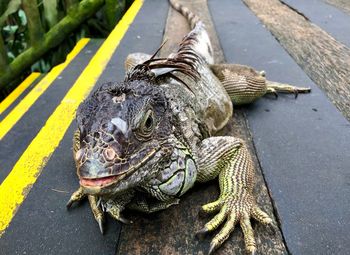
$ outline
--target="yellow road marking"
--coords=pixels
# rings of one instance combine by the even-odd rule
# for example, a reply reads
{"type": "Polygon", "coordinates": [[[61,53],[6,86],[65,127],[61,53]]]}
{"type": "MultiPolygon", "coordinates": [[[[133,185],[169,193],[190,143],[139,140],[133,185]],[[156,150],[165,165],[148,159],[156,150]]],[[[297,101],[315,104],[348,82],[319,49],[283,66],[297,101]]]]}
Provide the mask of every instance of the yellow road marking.
{"type": "Polygon", "coordinates": [[[0,114],[1,114],[19,97],[40,75],[41,74],[37,72],[33,72],[15,89],[0,103],[0,114]]]}
{"type": "Polygon", "coordinates": [[[24,98],[18,104],[3,120],[0,124],[0,141],[7,133],[18,121],[28,110],[35,102],[47,89],[66,67],[79,53],[91,39],[83,38],[76,45],[73,50],[69,53],[65,62],[61,64],[54,67],[24,98]]]}
{"type": "Polygon", "coordinates": [[[23,201],[40,174],[43,168],[62,139],[66,131],[70,125],[75,115],[76,110],[81,101],[88,95],[109,61],[118,45],[143,4],[143,0],[135,0],[132,5],[92,59],[88,65],[60,103],[38,134],[32,141],[15,165],[10,173],[0,186],[0,237],[10,223],[20,205],[23,201]]]}

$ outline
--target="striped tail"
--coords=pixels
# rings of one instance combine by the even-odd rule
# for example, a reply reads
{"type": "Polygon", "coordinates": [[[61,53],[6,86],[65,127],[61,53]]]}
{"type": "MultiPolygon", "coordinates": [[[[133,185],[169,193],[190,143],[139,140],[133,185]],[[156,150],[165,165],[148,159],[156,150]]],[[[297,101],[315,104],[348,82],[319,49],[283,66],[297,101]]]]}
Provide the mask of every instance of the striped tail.
{"type": "Polygon", "coordinates": [[[184,16],[187,20],[192,30],[193,29],[194,29],[196,25],[200,20],[200,18],[186,7],[182,5],[175,0],[169,0],[170,3],[173,8],[184,16]]]}
{"type": "Polygon", "coordinates": [[[195,14],[186,7],[182,5],[175,0],[169,0],[171,6],[185,17],[189,23],[192,30],[184,39],[180,47],[179,52],[184,51],[184,47],[187,51],[190,47],[194,51],[200,56],[209,64],[214,64],[213,49],[212,45],[210,41],[209,36],[204,24],[196,14],[195,14]]]}

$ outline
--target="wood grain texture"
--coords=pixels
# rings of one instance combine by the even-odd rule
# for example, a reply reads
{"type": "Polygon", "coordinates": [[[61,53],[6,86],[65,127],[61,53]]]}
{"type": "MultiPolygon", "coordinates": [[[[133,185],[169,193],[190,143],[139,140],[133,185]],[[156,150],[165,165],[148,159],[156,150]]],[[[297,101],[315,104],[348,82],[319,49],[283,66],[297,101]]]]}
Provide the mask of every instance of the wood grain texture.
{"type": "MultiPolygon", "coordinates": [[[[203,240],[198,240],[195,236],[195,232],[202,228],[206,222],[210,220],[210,216],[198,216],[200,206],[216,199],[219,194],[218,182],[216,180],[209,183],[203,184],[198,184],[189,192],[182,197],[179,205],[171,207],[167,210],[149,215],[140,214],[133,212],[129,212],[125,215],[135,222],[130,225],[123,225],[119,242],[117,254],[177,254],[181,255],[190,254],[206,254],[208,250],[211,239],[214,235],[209,235],[203,240]]],[[[256,195],[258,203],[270,216],[274,217],[273,207],[256,156],[248,126],[242,109],[236,109],[233,118],[225,128],[219,135],[232,135],[244,139],[247,143],[252,154],[256,169],[256,182],[254,193],[256,195]]],[[[281,233],[278,231],[275,233],[258,223],[253,221],[253,225],[258,249],[258,254],[288,254],[281,233]]],[[[170,8],[164,38],[169,39],[161,51],[161,56],[166,56],[176,48],[178,43],[189,30],[186,19],[170,8]]],[[[223,54],[211,20],[207,4],[205,0],[187,1],[182,0],[181,2],[200,15],[207,26],[215,49],[215,58],[217,62],[224,62],[223,54]]],[[[237,226],[229,239],[215,254],[246,254],[241,228],[237,226]]]]}
{"type": "Polygon", "coordinates": [[[350,15],[350,1],[348,0],[326,0],[326,2],[340,9],[346,13],[350,15]]]}
{"type": "Polygon", "coordinates": [[[350,121],[350,49],[335,39],[320,28],[309,21],[304,17],[284,3],[277,0],[266,0],[262,1],[248,0],[243,0],[245,4],[249,7],[266,26],[280,43],[314,82],[325,91],[327,95],[333,103],[343,114],[350,121]]]}

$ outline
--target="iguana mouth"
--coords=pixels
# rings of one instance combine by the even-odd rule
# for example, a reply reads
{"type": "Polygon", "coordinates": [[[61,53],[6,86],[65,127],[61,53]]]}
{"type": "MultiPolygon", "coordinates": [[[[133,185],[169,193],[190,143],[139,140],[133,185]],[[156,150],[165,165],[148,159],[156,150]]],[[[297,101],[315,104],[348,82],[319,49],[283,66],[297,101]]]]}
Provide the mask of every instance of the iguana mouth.
{"type": "MultiPolygon", "coordinates": [[[[155,156],[156,152],[160,150],[160,146],[150,149],[146,149],[135,155],[142,155],[142,157],[135,157],[134,165],[133,163],[131,166],[132,160],[130,160],[126,163],[130,166],[121,171],[117,174],[112,174],[99,177],[97,176],[79,176],[80,181],[80,185],[87,191],[92,194],[99,193],[107,190],[114,185],[118,183],[122,180],[133,174],[134,172],[145,164],[151,159],[155,156]]],[[[119,167],[118,165],[113,167],[119,167]]]]}
{"type": "Polygon", "coordinates": [[[123,177],[126,175],[124,174],[122,175],[112,176],[97,178],[89,179],[91,178],[82,178],[80,179],[80,183],[82,186],[89,187],[105,187],[110,185],[118,181],[123,177]]]}

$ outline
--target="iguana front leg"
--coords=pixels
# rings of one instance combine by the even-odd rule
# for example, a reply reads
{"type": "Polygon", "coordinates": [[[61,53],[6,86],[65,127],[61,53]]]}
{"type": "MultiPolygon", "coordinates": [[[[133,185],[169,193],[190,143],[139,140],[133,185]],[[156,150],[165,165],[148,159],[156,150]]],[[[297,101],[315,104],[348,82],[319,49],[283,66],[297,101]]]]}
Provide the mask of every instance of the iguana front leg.
{"type": "Polygon", "coordinates": [[[209,66],[215,75],[220,80],[224,87],[227,92],[231,98],[234,105],[239,105],[251,103],[266,94],[271,93],[278,97],[278,93],[294,93],[295,97],[300,93],[308,93],[312,90],[309,88],[297,87],[292,85],[275,82],[270,81],[265,78],[265,71],[258,72],[252,68],[247,66],[235,64],[216,64],[209,66]]]}
{"type": "Polygon", "coordinates": [[[132,200],[134,196],[134,192],[133,191],[129,191],[121,194],[118,194],[118,196],[114,197],[102,202],[102,206],[105,212],[106,211],[113,218],[116,220],[126,224],[132,223],[133,222],[123,217],[121,213],[125,208],[132,200]]]}
{"type": "Polygon", "coordinates": [[[69,200],[66,205],[67,209],[69,209],[73,204],[74,203],[82,201],[85,197],[88,197],[90,207],[94,216],[94,217],[98,224],[101,232],[103,235],[103,230],[104,214],[101,208],[98,203],[98,199],[100,199],[96,196],[90,195],[85,194],[82,187],[78,187],[80,188],[74,192],[69,200]]]}
{"type": "Polygon", "coordinates": [[[244,142],[240,139],[228,136],[221,137],[211,137],[203,140],[200,150],[199,161],[198,165],[199,169],[197,181],[202,182],[206,182],[219,176],[220,194],[219,198],[213,202],[202,206],[202,210],[207,213],[211,213],[218,212],[215,217],[207,223],[203,229],[197,233],[201,234],[212,231],[216,229],[226,220],[225,224],[211,242],[209,255],[226,240],[234,229],[235,225],[239,222],[243,232],[247,251],[254,255],[256,248],[253,230],[249,218],[253,218],[264,224],[272,224],[272,219],[258,207],[252,193],[254,182],[254,170],[252,160],[244,142]]]}
{"type": "Polygon", "coordinates": [[[103,234],[104,211],[108,213],[113,218],[117,220],[126,224],[131,223],[131,222],[123,217],[121,213],[125,208],[127,204],[131,201],[134,195],[134,192],[130,191],[126,193],[122,194],[118,194],[118,195],[112,198],[105,200],[97,196],[85,194],[81,186],[78,190],[73,193],[70,199],[67,204],[67,208],[69,209],[73,203],[82,201],[86,197],[88,197],[89,202],[92,213],[99,226],[101,233],[103,234]]]}

